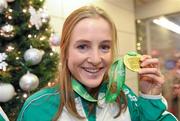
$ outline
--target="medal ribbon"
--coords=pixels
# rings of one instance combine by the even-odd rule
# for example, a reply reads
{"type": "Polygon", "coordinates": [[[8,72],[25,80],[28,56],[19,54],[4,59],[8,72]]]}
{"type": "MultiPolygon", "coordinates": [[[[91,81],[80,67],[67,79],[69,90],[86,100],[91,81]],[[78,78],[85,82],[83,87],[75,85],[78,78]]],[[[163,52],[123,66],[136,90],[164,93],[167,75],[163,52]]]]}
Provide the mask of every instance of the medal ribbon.
{"type": "Polygon", "coordinates": [[[91,102],[97,102],[97,100],[92,97],[82,85],[78,83],[75,79],[72,79],[72,86],[73,90],[83,98],[88,101],[91,102]]]}
{"type": "MultiPolygon", "coordinates": [[[[110,69],[109,76],[109,81],[108,88],[106,92],[105,98],[106,102],[109,102],[110,103],[115,101],[119,94],[121,89],[124,84],[125,80],[125,66],[122,59],[117,59],[112,65],[110,69]]],[[[73,90],[83,98],[88,101],[91,102],[97,102],[98,100],[93,98],[87,91],[83,86],[74,79],[72,79],[72,86],[73,90]]]]}
{"type": "Polygon", "coordinates": [[[109,81],[108,87],[105,97],[106,102],[110,102],[108,103],[114,102],[120,93],[121,90],[124,84],[125,80],[125,66],[122,59],[117,59],[112,65],[111,70],[110,68],[109,81]]]}

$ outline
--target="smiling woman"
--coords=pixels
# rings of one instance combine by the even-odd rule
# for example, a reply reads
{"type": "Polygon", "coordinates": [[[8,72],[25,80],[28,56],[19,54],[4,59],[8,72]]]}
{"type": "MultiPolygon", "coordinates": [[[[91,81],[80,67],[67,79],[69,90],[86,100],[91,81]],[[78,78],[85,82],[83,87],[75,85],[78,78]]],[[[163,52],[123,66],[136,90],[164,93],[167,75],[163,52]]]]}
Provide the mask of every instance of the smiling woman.
{"type": "MultiPolygon", "coordinates": [[[[63,26],[61,41],[60,45],[61,51],[61,62],[59,74],[59,79],[57,83],[57,86],[44,89],[28,98],[21,111],[17,121],[91,121],[150,121],[148,120],[157,121],[177,121],[177,119],[170,113],[166,111],[166,106],[161,95],[161,89],[164,82],[165,81],[159,67],[159,60],[147,55],[141,55],[138,61],[141,67],[138,71],[140,79],[139,80],[141,84],[140,86],[141,92],[140,96],[136,96],[132,90],[124,83],[125,79],[125,68],[122,59],[115,59],[115,53],[117,42],[117,33],[115,25],[105,11],[98,7],[92,6],[83,6],[70,14],[67,18],[63,26]],[[141,78],[145,76],[147,80],[141,78]]],[[[128,54],[133,55],[133,52],[128,54]]]]}

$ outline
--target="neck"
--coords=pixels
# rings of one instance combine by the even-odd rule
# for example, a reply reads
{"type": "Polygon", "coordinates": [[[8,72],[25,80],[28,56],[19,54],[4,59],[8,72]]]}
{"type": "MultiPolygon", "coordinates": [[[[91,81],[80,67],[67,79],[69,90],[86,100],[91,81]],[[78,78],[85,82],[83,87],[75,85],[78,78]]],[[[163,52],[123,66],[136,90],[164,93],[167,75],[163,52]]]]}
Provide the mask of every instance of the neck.
{"type": "Polygon", "coordinates": [[[98,91],[100,87],[100,85],[97,87],[93,88],[85,87],[87,91],[91,94],[98,92],[98,91]]]}

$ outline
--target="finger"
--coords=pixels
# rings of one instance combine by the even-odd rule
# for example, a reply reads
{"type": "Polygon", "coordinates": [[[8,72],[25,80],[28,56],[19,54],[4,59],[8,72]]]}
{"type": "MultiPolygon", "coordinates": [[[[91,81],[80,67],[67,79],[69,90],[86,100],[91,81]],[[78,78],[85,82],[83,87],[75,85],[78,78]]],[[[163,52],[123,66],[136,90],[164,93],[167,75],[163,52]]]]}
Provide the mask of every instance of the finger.
{"type": "Polygon", "coordinates": [[[150,55],[142,55],[140,59],[140,61],[144,61],[144,60],[152,58],[150,55]]]}
{"type": "Polygon", "coordinates": [[[155,58],[151,58],[149,59],[145,59],[145,60],[141,62],[140,66],[143,67],[149,67],[154,68],[152,67],[159,68],[160,66],[159,59],[155,58]]]}
{"type": "Polygon", "coordinates": [[[151,81],[155,82],[153,83],[163,84],[165,82],[164,77],[165,76],[159,76],[152,74],[144,74],[140,76],[143,76],[151,78],[151,81]]]}
{"type": "Polygon", "coordinates": [[[155,74],[157,76],[161,76],[162,75],[159,69],[155,68],[142,68],[137,72],[140,74],[155,74]]]}

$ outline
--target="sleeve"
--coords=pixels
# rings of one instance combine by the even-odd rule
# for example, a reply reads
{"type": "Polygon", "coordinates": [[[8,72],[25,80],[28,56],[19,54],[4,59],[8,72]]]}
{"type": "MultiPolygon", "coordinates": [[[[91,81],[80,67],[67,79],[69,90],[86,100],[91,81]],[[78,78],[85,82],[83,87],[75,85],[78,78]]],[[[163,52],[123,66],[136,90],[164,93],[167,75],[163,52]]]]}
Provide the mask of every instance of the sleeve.
{"type": "Polygon", "coordinates": [[[9,120],[5,113],[4,112],[0,106],[0,121],[9,121],[9,120]]]}
{"type": "Polygon", "coordinates": [[[29,103],[26,101],[23,106],[21,110],[17,119],[17,121],[33,121],[32,117],[33,117],[31,113],[32,113],[34,112],[30,110],[32,109],[27,106],[31,103],[29,103]]]}
{"type": "Polygon", "coordinates": [[[160,95],[156,96],[150,95],[140,94],[140,96],[138,97],[133,93],[131,89],[130,89],[126,86],[124,90],[125,90],[125,93],[128,99],[128,108],[129,108],[132,121],[178,121],[176,117],[174,115],[167,111],[167,104],[164,98],[160,95]]]}
{"type": "Polygon", "coordinates": [[[159,98],[151,98],[151,95],[150,98],[148,98],[140,96],[138,99],[138,107],[140,116],[140,120],[143,121],[151,121],[149,120],[156,121],[177,121],[177,120],[173,114],[171,114],[171,113],[167,111],[167,107],[165,103],[164,102],[164,98],[162,97],[158,99],[159,98]]]}

